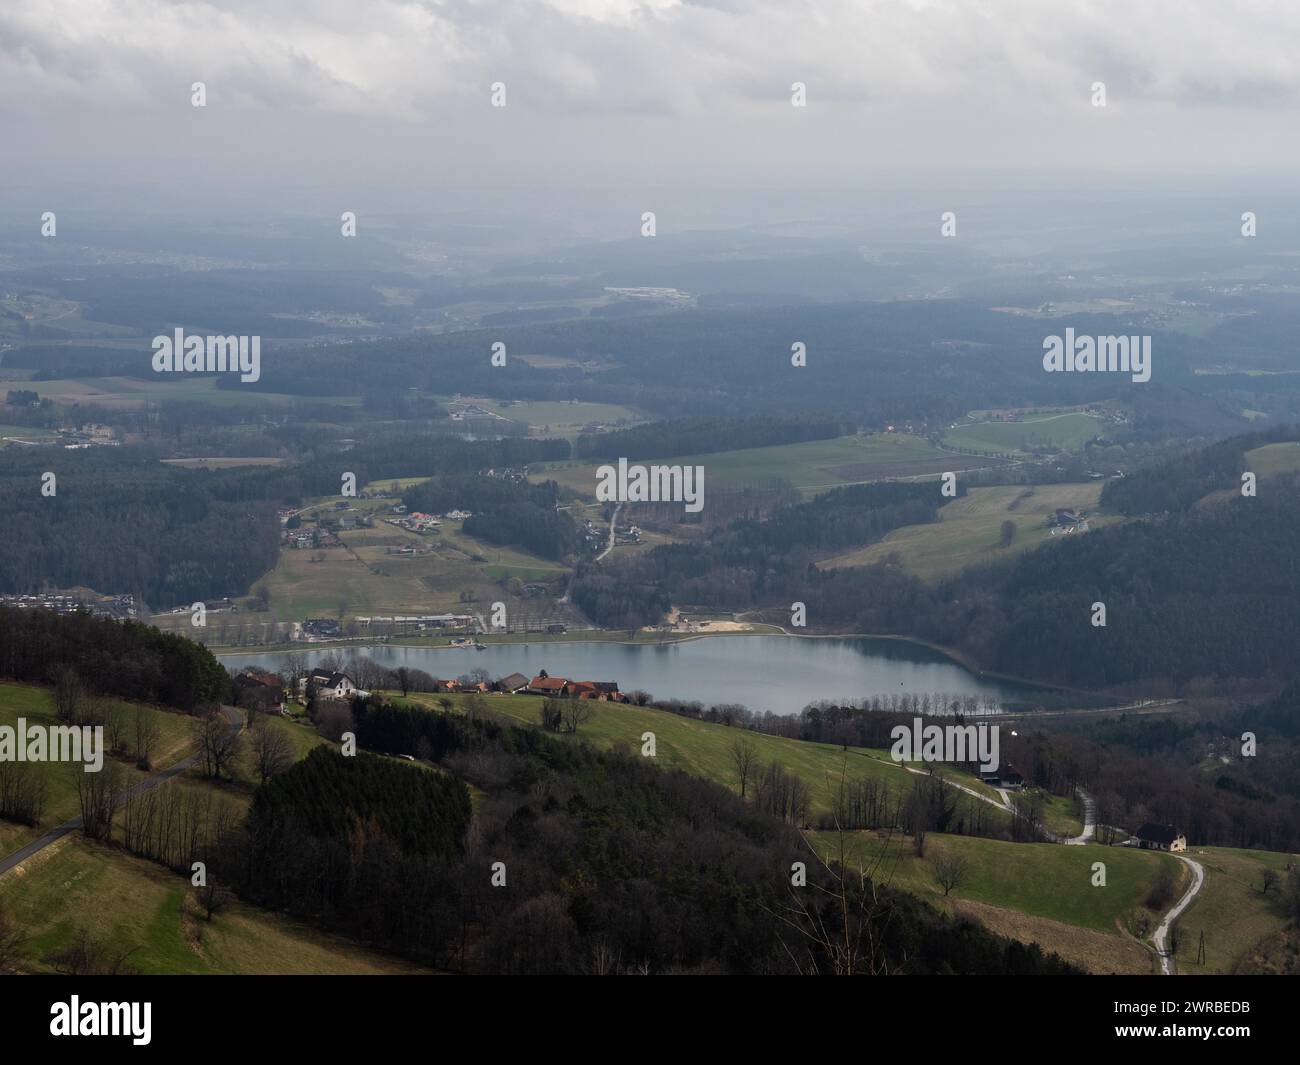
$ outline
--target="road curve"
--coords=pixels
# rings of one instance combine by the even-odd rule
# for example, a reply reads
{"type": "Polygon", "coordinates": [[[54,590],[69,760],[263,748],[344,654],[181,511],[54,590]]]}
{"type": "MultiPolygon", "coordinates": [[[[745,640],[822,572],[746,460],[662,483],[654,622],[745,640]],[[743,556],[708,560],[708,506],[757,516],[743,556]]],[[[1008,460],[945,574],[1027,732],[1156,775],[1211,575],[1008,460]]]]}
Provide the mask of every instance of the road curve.
{"type": "MultiPolygon", "coordinates": [[[[79,829],[82,824],[82,818],[78,816],[60,824],[18,850],[0,858],[0,877],[4,875],[40,851],[67,835],[79,829]]],[[[129,797],[135,797],[156,787],[181,774],[197,763],[199,757],[197,753],[137,783],[117,797],[115,808],[129,797]]],[[[235,708],[222,705],[221,709],[232,729],[236,731],[242,728],[242,714],[235,708]]]]}
{"type": "Polygon", "coordinates": [[[1172,952],[1167,949],[1166,944],[1168,934],[1174,923],[1201,890],[1204,882],[1204,869],[1199,863],[1181,854],[1176,856],[1191,868],[1193,875],[1193,883],[1179,901],[1165,916],[1152,937],[1152,941],[1161,960],[1161,972],[1165,975],[1173,975],[1175,970],[1175,960],[1172,952]]]}

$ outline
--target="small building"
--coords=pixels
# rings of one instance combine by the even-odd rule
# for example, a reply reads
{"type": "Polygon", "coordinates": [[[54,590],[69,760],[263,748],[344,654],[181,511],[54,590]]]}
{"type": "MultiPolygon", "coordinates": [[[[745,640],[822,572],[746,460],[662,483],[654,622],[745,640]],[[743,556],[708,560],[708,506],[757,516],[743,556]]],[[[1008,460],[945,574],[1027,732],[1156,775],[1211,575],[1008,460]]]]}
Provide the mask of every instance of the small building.
{"type": "Polygon", "coordinates": [[[1018,790],[1024,787],[1026,782],[1024,777],[1012,764],[1008,763],[997,770],[989,772],[981,772],[980,777],[982,782],[996,788],[1011,790],[1018,790]]]}
{"type": "Polygon", "coordinates": [[[498,680],[496,686],[498,691],[512,694],[526,689],[529,685],[529,678],[519,673],[513,673],[498,680]]]}
{"type": "Polygon", "coordinates": [[[1135,836],[1138,848],[1174,852],[1185,852],[1187,845],[1186,837],[1174,825],[1151,823],[1146,823],[1138,831],[1135,836]]]}
{"type": "Polygon", "coordinates": [[[347,674],[340,672],[313,671],[299,683],[305,696],[309,689],[313,689],[317,697],[347,699],[356,694],[358,690],[354,682],[347,674]]]}
{"type": "Polygon", "coordinates": [[[234,686],[241,695],[246,691],[255,692],[254,701],[265,701],[267,707],[277,713],[284,713],[284,698],[283,681],[278,675],[265,672],[249,666],[234,678],[234,686]]]}
{"type": "Polygon", "coordinates": [[[564,678],[551,677],[544,674],[532,678],[525,691],[530,694],[537,694],[558,697],[568,694],[570,682],[564,678]]]}

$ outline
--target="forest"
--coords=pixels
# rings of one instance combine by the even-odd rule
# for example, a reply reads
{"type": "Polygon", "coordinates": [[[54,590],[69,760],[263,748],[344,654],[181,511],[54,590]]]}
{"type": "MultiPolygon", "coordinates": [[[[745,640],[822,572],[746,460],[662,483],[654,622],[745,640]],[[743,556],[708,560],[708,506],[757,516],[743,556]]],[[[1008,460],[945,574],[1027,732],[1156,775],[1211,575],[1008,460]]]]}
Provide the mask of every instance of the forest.
{"type": "MultiPolygon", "coordinates": [[[[645,972],[750,973],[1067,973],[1075,970],[1054,955],[991,934],[969,920],[945,916],[917,898],[816,862],[794,828],[749,807],[725,788],[678,772],[663,772],[633,752],[562,743],[534,730],[460,717],[435,728],[437,770],[363,754],[350,759],[324,747],[259,791],[246,821],[223,832],[201,851],[215,874],[240,895],[419,961],[455,971],[529,974],[645,972]],[[468,833],[468,783],[482,792],[474,833],[468,833]],[[791,865],[806,862],[809,887],[791,888],[791,865]]],[[[395,737],[392,714],[372,704],[359,707],[358,729],[372,738],[395,737]],[[384,715],[388,725],[366,724],[372,714],[384,715]]]]}
{"type": "MultiPolygon", "coordinates": [[[[66,452],[61,449],[6,449],[0,475],[0,506],[8,517],[7,535],[0,539],[0,592],[28,594],[48,588],[88,587],[102,594],[131,594],[154,608],[168,608],[217,597],[245,595],[256,580],[276,565],[279,547],[277,509],[313,496],[339,495],[344,473],[354,473],[359,487],[374,479],[476,471],[569,457],[569,442],[519,439],[468,441],[439,433],[378,435],[347,450],[318,448],[294,466],[220,469],[180,469],[158,462],[158,449],[134,446],[66,452]],[[53,494],[42,492],[46,472],[54,473],[53,494]]],[[[543,515],[538,502],[549,490],[542,488],[521,503],[500,504],[500,514],[482,521],[494,543],[534,542],[549,557],[562,557],[572,549],[571,520],[553,510],[543,515]]]]}
{"type": "Polygon", "coordinates": [[[0,677],[37,684],[52,683],[62,670],[71,668],[92,692],[139,701],[167,705],[186,711],[230,701],[231,681],[227,671],[203,645],[138,623],[91,617],[83,613],[63,615],[47,610],[0,607],[0,677]]]}

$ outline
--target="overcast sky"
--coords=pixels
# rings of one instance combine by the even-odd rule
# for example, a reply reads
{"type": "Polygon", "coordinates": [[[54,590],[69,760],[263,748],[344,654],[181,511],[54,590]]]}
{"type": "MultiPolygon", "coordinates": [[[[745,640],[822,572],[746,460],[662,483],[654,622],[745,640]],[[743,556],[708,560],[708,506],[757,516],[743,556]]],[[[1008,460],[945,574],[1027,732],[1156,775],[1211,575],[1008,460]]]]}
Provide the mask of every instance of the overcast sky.
{"type": "Polygon", "coordinates": [[[868,182],[906,173],[938,183],[975,180],[979,172],[1130,175],[1154,172],[1178,180],[1209,170],[1259,177],[1300,174],[1300,4],[1210,0],[909,0],[719,0],[705,4],[667,0],[228,0],[5,0],[0,6],[0,139],[5,187],[139,183],[165,191],[204,186],[240,194],[342,186],[437,188],[457,184],[617,186],[621,183],[796,184],[803,181],[868,182]],[[791,107],[791,83],[806,82],[808,107],[791,107]],[[208,107],[192,108],[190,85],[206,82],[208,107]],[[490,106],[491,83],[506,83],[507,108],[490,106]],[[1105,82],[1107,107],[1091,106],[1091,85],[1105,82]]]}

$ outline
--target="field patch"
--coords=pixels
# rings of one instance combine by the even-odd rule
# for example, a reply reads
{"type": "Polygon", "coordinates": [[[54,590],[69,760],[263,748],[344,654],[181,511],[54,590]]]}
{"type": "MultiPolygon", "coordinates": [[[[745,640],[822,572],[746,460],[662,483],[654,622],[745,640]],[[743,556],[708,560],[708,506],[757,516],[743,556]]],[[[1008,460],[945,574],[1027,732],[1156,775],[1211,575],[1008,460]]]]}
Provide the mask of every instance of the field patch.
{"type": "Polygon", "coordinates": [[[1293,472],[1300,470],[1300,442],[1280,442],[1266,445],[1245,452],[1246,468],[1260,477],[1293,472]]]}
{"type": "MultiPolygon", "coordinates": [[[[703,454],[636,460],[644,465],[703,465],[707,492],[709,485],[732,488],[767,485],[776,480],[789,482],[809,497],[843,484],[927,475],[966,467],[952,465],[965,459],[944,452],[922,437],[899,433],[841,437],[832,439],[703,454]]],[[[551,463],[530,473],[532,481],[554,480],[586,498],[594,498],[598,467],[605,463],[568,463],[551,463]]],[[[973,464],[987,466],[991,462],[981,459],[973,464]]]]}
{"type": "Polygon", "coordinates": [[[72,836],[0,879],[0,898],[9,916],[27,937],[18,950],[26,969],[39,974],[58,971],[50,956],[69,945],[83,929],[115,955],[128,952],[127,966],[147,974],[375,974],[419,971],[415,967],[374,953],[346,940],[317,931],[297,921],[235,901],[208,923],[197,906],[187,878],[121,851],[72,836]]]}
{"type": "Polygon", "coordinates": [[[1287,865],[1298,859],[1284,853],[1223,848],[1188,848],[1188,856],[1205,867],[1205,882],[1200,892],[1176,924],[1176,961],[1178,975],[1233,973],[1250,968],[1251,957],[1281,937],[1289,922],[1281,904],[1287,865]],[[1264,895],[1264,871],[1271,870],[1279,876],[1278,884],[1264,895]],[[1205,963],[1197,962],[1202,931],[1205,935],[1205,963]]]}
{"type": "Polygon", "coordinates": [[[1122,520],[1116,516],[1095,513],[1102,487],[1101,481],[1071,484],[974,488],[938,510],[938,522],[908,526],[892,531],[879,542],[834,556],[818,564],[823,568],[875,565],[895,557],[903,569],[925,579],[938,579],[975,564],[997,560],[1069,536],[1089,534],[1079,524],[1072,533],[1052,532],[1047,522],[1061,508],[1086,516],[1087,530],[1122,520]],[[1011,544],[1002,547],[1002,524],[1008,520],[1016,527],[1011,544]]]}
{"type": "MultiPolygon", "coordinates": [[[[32,763],[37,765],[47,785],[40,826],[28,826],[0,820],[0,853],[7,854],[38,837],[51,827],[78,815],[80,811],[75,773],[85,773],[79,764],[55,763],[32,763]]],[[[188,753],[193,743],[193,719],[178,712],[170,712],[109,697],[96,700],[126,715],[125,735],[129,746],[133,735],[131,723],[137,706],[157,727],[158,737],[152,751],[152,761],[156,768],[164,768],[180,760],[188,753]]],[[[51,691],[43,687],[3,682],[0,686],[0,725],[15,727],[20,716],[30,726],[50,727],[58,724],[51,691]]],[[[123,771],[123,788],[146,778],[149,774],[137,769],[130,759],[115,759],[123,771]]],[[[111,739],[105,728],[104,743],[108,745],[111,739]]],[[[105,751],[105,765],[113,757],[105,751]]]]}
{"type": "Polygon", "coordinates": [[[1066,450],[1076,450],[1089,440],[1103,432],[1107,423],[1104,419],[1081,412],[1065,412],[1052,414],[1028,415],[1017,421],[978,421],[959,424],[945,435],[944,442],[947,446],[997,453],[1020,451],[1035,447],[1054,447],[1066,450]]]}
{"type": "MultiPolygon", "coordinates": [[[[884,840],[875,832],[849,833],[850,867],[879,867],[881,879],[927,898],[944,895],[936,875],[936,861],[946,855],[961,859],[966,867],[964,880],[953,888],[949,897],[1000,907],[1114,936],[1143,918],[1150,922],[1153,916],[1142,904],[1163,869],[1179,876],[1184,866],[1170,855],[1128,848],[1009,842],[978,837],[932,834],[927,836],[925,857],[916,858],[909,839],[896,836],[884,840]],[[1093,887],[1093,862],[1106,864],[1106,887],[1093,887]]],[[[810,837],[819,853],[832,856],[839,846],[834,833],[815,833],[810,837]]]]}

